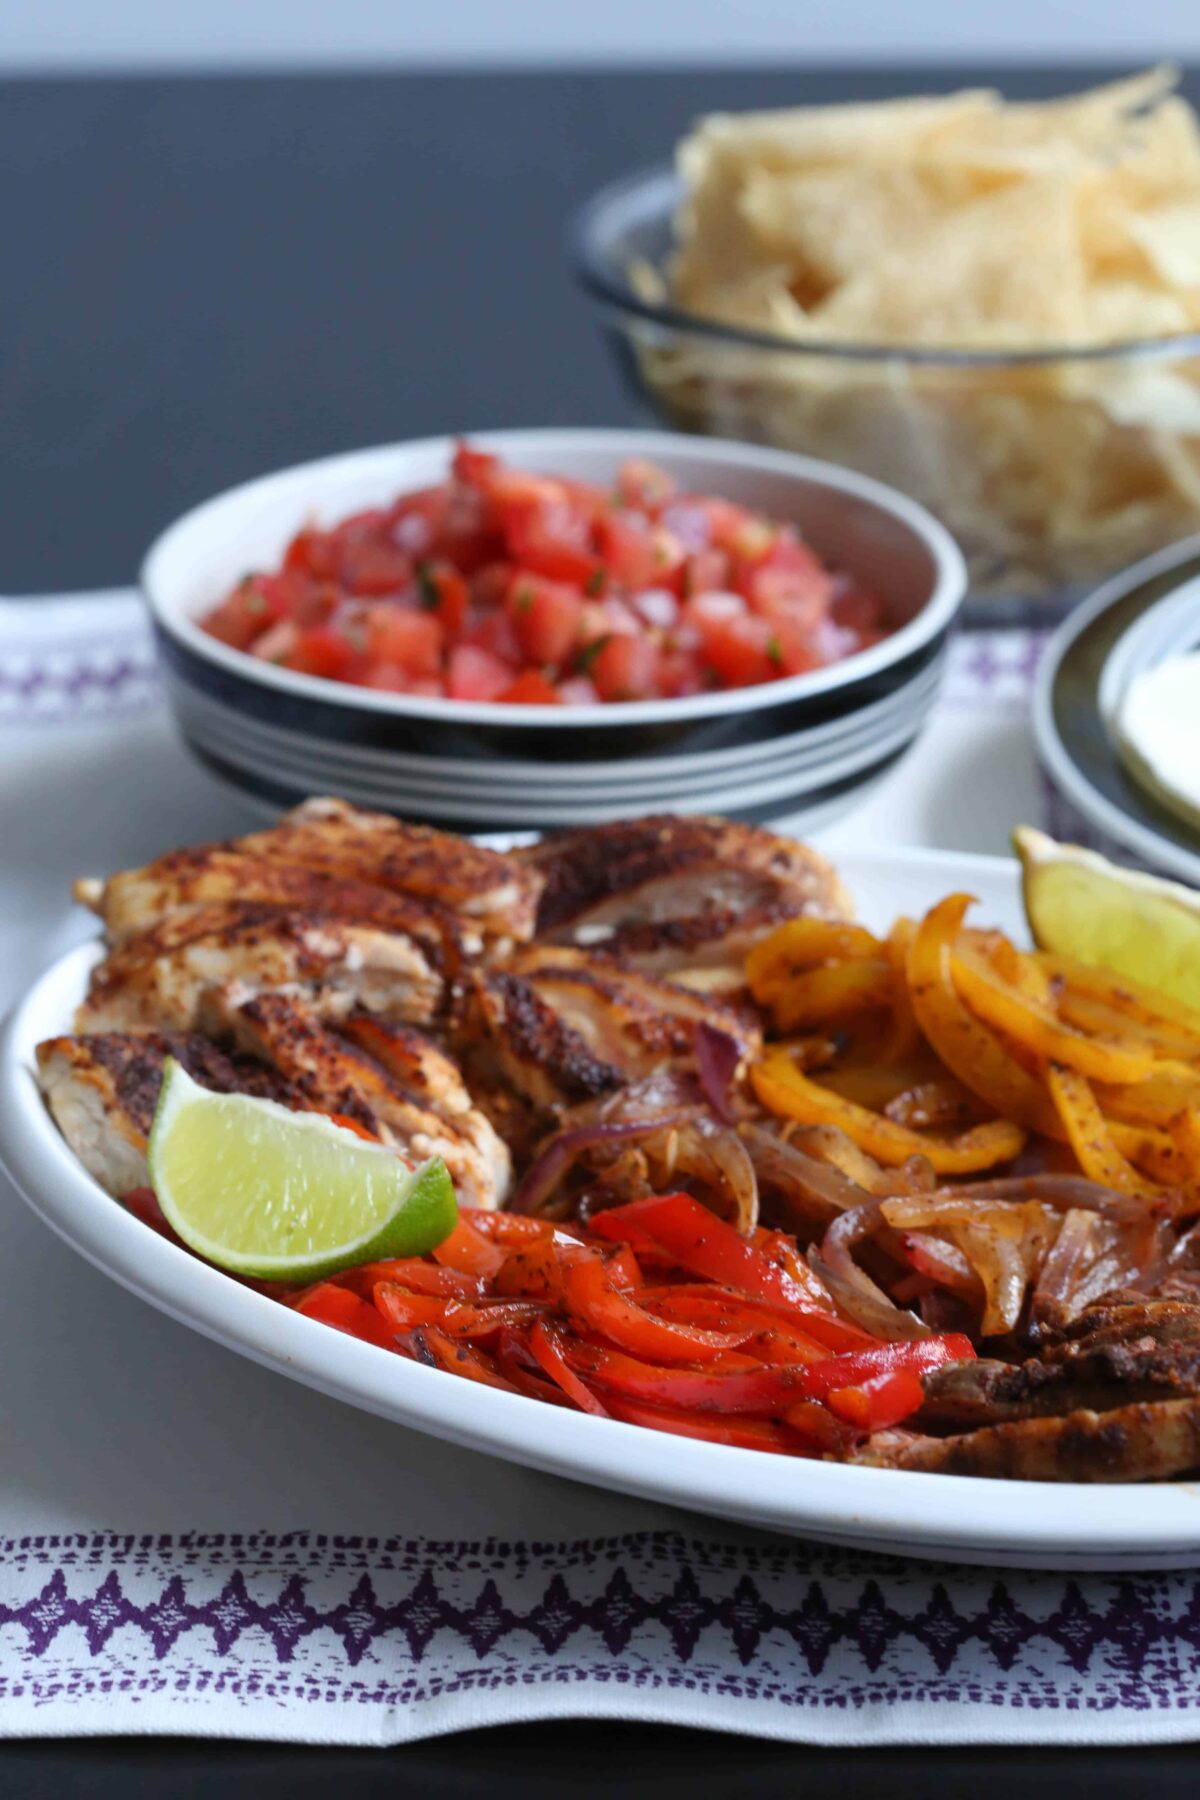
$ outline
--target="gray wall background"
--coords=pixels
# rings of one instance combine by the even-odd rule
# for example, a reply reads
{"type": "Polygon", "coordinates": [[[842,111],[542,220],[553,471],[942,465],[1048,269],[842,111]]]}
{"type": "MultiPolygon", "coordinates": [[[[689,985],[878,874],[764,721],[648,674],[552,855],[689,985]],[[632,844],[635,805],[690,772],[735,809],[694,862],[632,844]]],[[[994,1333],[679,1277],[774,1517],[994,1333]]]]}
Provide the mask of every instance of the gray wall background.
{"type": "Polygon", "coordinates": [[[995,61],[1105,60],[1131,65],[1161,58],[1186,60],[1200,56],[1200,0],[930,0],[486,0],[0,0],[0,70],[359,66],[597,63],[675,63],[849,60],[995,61]]]}

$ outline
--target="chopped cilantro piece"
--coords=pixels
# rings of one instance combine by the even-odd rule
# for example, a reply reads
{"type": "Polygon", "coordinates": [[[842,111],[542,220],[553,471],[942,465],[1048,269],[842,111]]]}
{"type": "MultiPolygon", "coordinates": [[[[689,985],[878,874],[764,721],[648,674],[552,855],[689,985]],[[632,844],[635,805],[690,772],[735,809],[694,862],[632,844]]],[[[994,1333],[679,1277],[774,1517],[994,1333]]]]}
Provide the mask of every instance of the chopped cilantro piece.
{"type": "Polygon", "coordinates": [[[574,667],[577,673],[584,674],[589,672],[600,653],[611,639],[612,634],[605,634],[592,640],[581,648],[576,654],[574,667]]]}
{"type": "Polygon", "coordinates": [[[766,649],[766,654],[770,662],[777,667],[783,666],[783,653],[781,644],[777,635],[773,635],[767,640],[766,649]]]}
{"type": "Polygon", "coordinates": [[[416,564],[415,573],[423,608],[427,610],[436,610],[440,602],[440,589],[435,569],[430,561],[423,559],[416,564]]]}

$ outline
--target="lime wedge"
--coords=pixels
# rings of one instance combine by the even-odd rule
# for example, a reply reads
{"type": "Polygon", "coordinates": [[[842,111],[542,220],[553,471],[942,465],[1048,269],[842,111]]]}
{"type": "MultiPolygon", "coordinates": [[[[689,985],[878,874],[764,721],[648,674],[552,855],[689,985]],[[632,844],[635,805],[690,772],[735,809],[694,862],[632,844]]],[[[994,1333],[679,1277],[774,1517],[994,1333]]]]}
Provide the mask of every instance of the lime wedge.
{"type": "Polygon", "coordinates": [[[166,1218],[181,1239],[200,1256],[223,1269],[244,1276],[299,1283],[315,1280],[358,1262],[427,1253],[451,1233],[458,1218],[454,1190],[444,1162],[435,1157],[412,1171],[392,1150],[365,1140],[318,1113],[296,1113],[266,1099],[213,1093],[199,1086],[176,1061],[169,1058],[148,1144],[150,1180],[166,1218]]]}
{"type": "Polygon", "coordinates": [[[1023,826],[1014,831],[1013,843],[1022,865],[1024,905],[1034,941],[1040,949],[1098,968],[1155,990],[1178,1006],[1200,1012],[1200,894],[1179,884],[1122,867],[1076,845],[1061,844],[1033,828],[1023,826]]]}

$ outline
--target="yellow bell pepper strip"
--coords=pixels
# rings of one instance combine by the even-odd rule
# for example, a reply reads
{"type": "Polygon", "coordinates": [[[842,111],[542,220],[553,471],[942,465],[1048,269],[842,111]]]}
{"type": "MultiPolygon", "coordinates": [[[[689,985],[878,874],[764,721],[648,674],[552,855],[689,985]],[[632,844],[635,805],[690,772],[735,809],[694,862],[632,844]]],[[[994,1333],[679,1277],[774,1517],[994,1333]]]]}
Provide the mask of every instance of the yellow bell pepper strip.
{"type": "Polygon", "coordinates": [[[1006,981],[989,959],[973,944],[959,941],[952,953],[952,979],[964,1003],[986,1024],[1027,1048],[1037,1058],[1073,1068],[1089,1078],[1120,1086],[1143,1081],[1155,1071],[1155,1058],[1147,1046],[1088,1037],[1060,1019],[1050,1005],[1030,993],[1027,987],[1006,981]]]}
{"type": "Polygon", "coordinates": [[[1195,1072],[1178,1063],[1158,1063],[1152,1076],[1132,1086],[1096,1083],[1095,1098],[1105,1114],[1133,1124],[1148,1125],[1166,1129],[1179,1114],[1200,1104],[1200,1083],[1195,1072]]]}
{"type": "Polygon", "coordinates": [[[990,1169],[1017,1156],[1026,1143],[1026,1132],[1005,1118],[989,1121],[952,1137],[914,1131],[872,1112],[814,1082],[794,1067],[785,1050],[771,1049],[751,1068],[751,1079],[759,1099],[768,1110],[807,1124],[829,1123],[842,1129],[863,1151],[890,1167],[900,1166],[913,1156],[924,1156],[938,1174],[964,1174],[990,1169]]]}
{"type": "Polygon", "coordinates": [[[1158,990],[1119,975],[1115,975],[1065,956],[1036,952],[1031,959],[1044,969],[1050,979],[1058,982],[1073,995],[1085,995],[1152,1034],[1160,1032],[1165,1053],[1174,1054],[1167,1046],[1176,1043],[1191,1044],[1191,1057],[1200,1056],[1200,1013],[1158,990]]]}
{"type": "Polygon", "coordinates": [[[1161,1194],[1161,1188],[1127,1161],[1115,1144],[1101,1109],[1086,1078],[1076,1070],[1053,1062],[1047,1070],[1048,1089],[1068,1140],[1084,1174],[1091,1179],[1116,1190],[1149,1200],[1161,1194]]]}
{"type": "MultiPolygon", "coordinates": [[[[1192,1179],[1187,1155],[1169,1133],[1151,1126],[1141,1126],[1110,1118],[1106,1122],[1113,1143],[1122,1156],[1142,1170],[1152,1179],[1170,1188],[1182,1187],[1192,1179]]],[[[1200,1180],[1200,1168],[1196,1176],[1200,1180]]]]}
{"type": "Polygon", "coordinates": [[[951,1072],[991,1110],[1045,1136],[1063,1140],[1066,1132],[1043,1086],[1012,1057],[992,1032],[969,1012],[955,988],[952,973],[952,949],[973,898],[962,894],[948,896],[930,911],[915,931],[906,957],[909,989],[916,1018],[927,1040],[951,1072]]]}
{"type": "Polygon", "coordinates": [[[881,1059],[888,1063],[904,1062],[916,1057],[923,1049],[921,1033],[912,1004],[908,983],[906,964],[908,949],[916,929],[914,921],[906,917],[900,917],[894,923],[884,946],[892,973],[892,1021],[881,1059]]]}
{"type": "Polygon", "coordinates": [[[889,1007],[892,1000],[892,977],[890,963],[882,957],[861,957],[845,961],[823,964],[795,974],[778,993],[771,1004],[777,1029],[784,1032],[836,1025],[860,1013],[889,1007]]]}
{"type": "Polygon", "coordinates": [[[758,1004],[769,1005],[776,1000],[796,974],[826,962],[878,956],[883,948],[878,940],[862,926],[804,915],[781,925],[753,947],[746,960],[746,982],[758,1004]]]}

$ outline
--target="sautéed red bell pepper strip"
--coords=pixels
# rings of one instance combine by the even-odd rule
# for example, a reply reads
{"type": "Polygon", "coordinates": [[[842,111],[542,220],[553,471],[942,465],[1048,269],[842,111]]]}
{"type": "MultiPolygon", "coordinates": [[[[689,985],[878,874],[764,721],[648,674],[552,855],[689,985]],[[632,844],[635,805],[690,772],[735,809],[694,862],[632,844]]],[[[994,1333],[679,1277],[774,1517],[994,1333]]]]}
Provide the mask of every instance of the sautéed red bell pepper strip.
{"type": "Polygon", "coordinates": [[[953,1332],[905,1342],[881,1342],[847,1321],[767,1250],[785,1251],[793,1269],[804,1268],[792,1242],[773,1232],[748,1241],[685,1193],[643,1199],[596,1215],[584,1227],[463,1209],[456,1230],[431,1257],[390,1259],[354,1267],[286,1298],[298,1312],[389,1351],[503,1391],[706,1441],[800,1456],[845,1455],[862,1437],[909,1420],[922,1404],[922,1375],[944,1363],[974,1356],[968,1339],[953,1332]]]}

